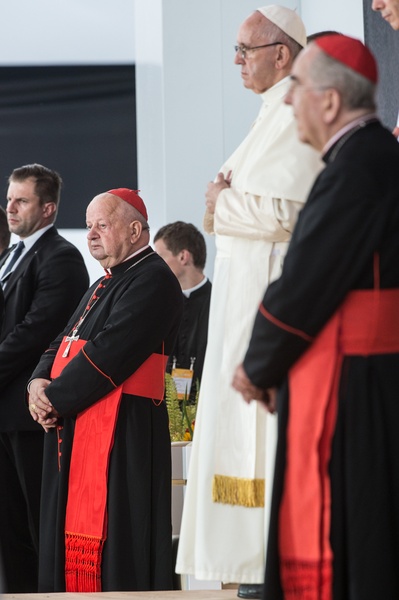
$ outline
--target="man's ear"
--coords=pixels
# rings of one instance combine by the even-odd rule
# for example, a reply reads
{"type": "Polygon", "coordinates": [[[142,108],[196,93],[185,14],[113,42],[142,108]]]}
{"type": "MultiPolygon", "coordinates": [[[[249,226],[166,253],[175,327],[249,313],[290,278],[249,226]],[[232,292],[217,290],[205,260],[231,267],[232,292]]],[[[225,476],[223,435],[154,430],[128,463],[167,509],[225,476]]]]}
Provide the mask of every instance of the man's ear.
{"type": "Polygon", "coordinates": [[[291,60],[291,55],[290,51],[288,47],[282,44],[277,46],[277,54],[275,64],[276,69],[278,70],[282,70],[287,68],[291,60]]]}
{"type": "Polygon", "coordinates": [[[189,265],[192,260],[192,256],[190,252],[186,249],[184,249],[179,252],[179,259],[182,265],[189,265]]]}
{"type": "Polygon", "coordinates": [[[43,216],[47,218],[51,217],[56,211],[57,208],[55,203],[53,202],[48,202],[42,205],[43,212],[43,216]]]}
{"type": "Polygon", "coordinates": [[[130,223],[131,237],[131,243],[134,244],[140,239],[143,228],[142,224],[137,220],[135,220],[130,223]]]}
{"type": "Polygon", "coordinates": [[[335,121],[341,110],[342,106],[342,100],[340,94],[335,88],[330,88],[325,90],[322,102],[323,113],[323,117],[324,123],[329,125],[335,121]]]}

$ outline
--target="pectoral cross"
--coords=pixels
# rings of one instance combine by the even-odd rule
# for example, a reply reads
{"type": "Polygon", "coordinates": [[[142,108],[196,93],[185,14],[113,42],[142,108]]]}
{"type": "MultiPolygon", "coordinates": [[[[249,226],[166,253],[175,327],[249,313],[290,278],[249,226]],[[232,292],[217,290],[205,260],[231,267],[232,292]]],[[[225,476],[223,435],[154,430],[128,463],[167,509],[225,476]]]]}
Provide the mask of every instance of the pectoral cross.
{"type": "Polygon", "coordinates": [[[65,349],[62,355],[63,358],[66,358],[69,354],[70,349],[72,342],[76,341],[79,339],[79,335],[77,335],[77,331],[76,327],[72,332],[72,335],[65,338],[65,341],[69,343],[68,344],[65,349]]]}

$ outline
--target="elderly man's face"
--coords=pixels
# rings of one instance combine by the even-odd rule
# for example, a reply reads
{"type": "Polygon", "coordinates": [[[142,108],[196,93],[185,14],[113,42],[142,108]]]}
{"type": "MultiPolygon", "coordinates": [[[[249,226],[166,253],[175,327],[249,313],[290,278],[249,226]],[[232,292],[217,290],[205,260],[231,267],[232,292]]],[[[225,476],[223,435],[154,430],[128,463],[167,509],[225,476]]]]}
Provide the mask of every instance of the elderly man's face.
{"type": "MultiPolygon", "coordinates": [[[[241,66],[241,76],[245,87],[258,94],[263,93],[277,82],[275,64],[276,53],[278,52],[278,46],[272,45],[270,46],[247,51],[244,59],[240,50],[236,54],[234,63],[241,66]]],[[[241,26],[238,33],[237,40],[237,45],[246,48],[251,48],[267,44],[278,40],[267,39],[262,30],[262,19],[266,20],[261,14],[256,12],[247,18],[241,26]]]]}
{"type": "Polygon", "coordinates": [[[131,254],[135,251],[132,244],[132,233],[131,224],[126,217],[123,204],[124,201],[110,194],[101,194],[93,199],[89,205],[86,212],[86,222],[88,231],[87,236],[89,250],[92,256],[106,269],[110,268],[122,262],[131,254]]]}
{"type": "Polygon", "coordinates": [[[374,11],[380,11],[381,16],[389,23],[394,30],[399,30],[399,0],[372,0],[372,7],[374,11]]]}
{"type": "Polygon", "coordinates": [[[296,59],[293,66],[291,76],[291,86],[285,100],[286,104],[292,105],[294,114],[297,120],[298,136],[301,141],[309,144],[319,151],[324,147],[324,141],[322,133],[323,117],[323,96],[324,90],[316,85],[318,84],[310,79],[309,71],[310,65],[316,54],[321,51],[315,45],[311,45],[300,53],[296,59]]]}

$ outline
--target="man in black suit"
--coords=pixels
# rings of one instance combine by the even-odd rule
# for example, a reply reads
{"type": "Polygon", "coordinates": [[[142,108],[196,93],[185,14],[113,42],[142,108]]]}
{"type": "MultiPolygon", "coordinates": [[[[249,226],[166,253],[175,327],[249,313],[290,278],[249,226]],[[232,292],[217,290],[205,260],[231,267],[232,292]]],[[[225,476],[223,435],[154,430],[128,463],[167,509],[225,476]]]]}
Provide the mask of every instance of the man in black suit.
{"type": "Polygon", "coordinates": [[[10,233],[8,225],[6,212],[3,207],[0,206],[0,262],[4,256],[8,253],[8,249],[10,242],[11,233],[10,233]]]}
{"type": "Polygon", "coordinates": [[[4,567],[6,591],[12,593],[37,591],[37,570],[39,515],[43,438],[44,430],[31,419],[25,403],[25,386],[41,355],[63,327],[88,286],[89,280],[82,256],[74,246],[59,235],[54,227],[62,182],[58,173],[36,163],[15,169],[10,176],[7,194],[7,217],[10,231],[20,237],[20,241],[0,262],[0,280],[4,295],[5,309],[0,338],[0,543],[4,567]]]}

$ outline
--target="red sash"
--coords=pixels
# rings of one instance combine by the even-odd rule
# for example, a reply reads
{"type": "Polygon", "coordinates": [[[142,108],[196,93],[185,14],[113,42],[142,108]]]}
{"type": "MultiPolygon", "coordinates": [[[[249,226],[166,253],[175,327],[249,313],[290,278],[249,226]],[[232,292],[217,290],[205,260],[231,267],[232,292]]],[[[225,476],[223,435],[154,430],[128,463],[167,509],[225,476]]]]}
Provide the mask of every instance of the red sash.
{"type": "MultiPolygon", "coordinates": [[[[121,397],[123,393],[147,397],[159,401],[163,401],[164,389],[164,378],[167,356],[153,353],[123,384],[77,416],[71,457],[65,527],[65,545],[66,549],[65,566],[66,592],[101,592],[101,564],[102,550],[107,532],[107,514],[106,510],[108,469],[121,397]]],[[[67,343],[65,337],[55,357],[51,378],[57,377],[68,363],[85,344],[86,340],[77,340],[71,345],[69,354],[65,359],[62,355],[67,343]]]]}
{"type": "Polygon", "coordinates": [[[368,355],[399,353],[399,289],[356,291],[349,294],[345,302],[329,321],[307,351],[289,372],[289,419],[287,429],[287,459],[283,494],[279,517],[279,546],[282,584],[285,600],[332,600],[332,550],[330,546],[331,493],[328,468],[331,452],[331,444],[336,422],[338,387],[340,379],[342,362],[345,355],[368,355]]]}

